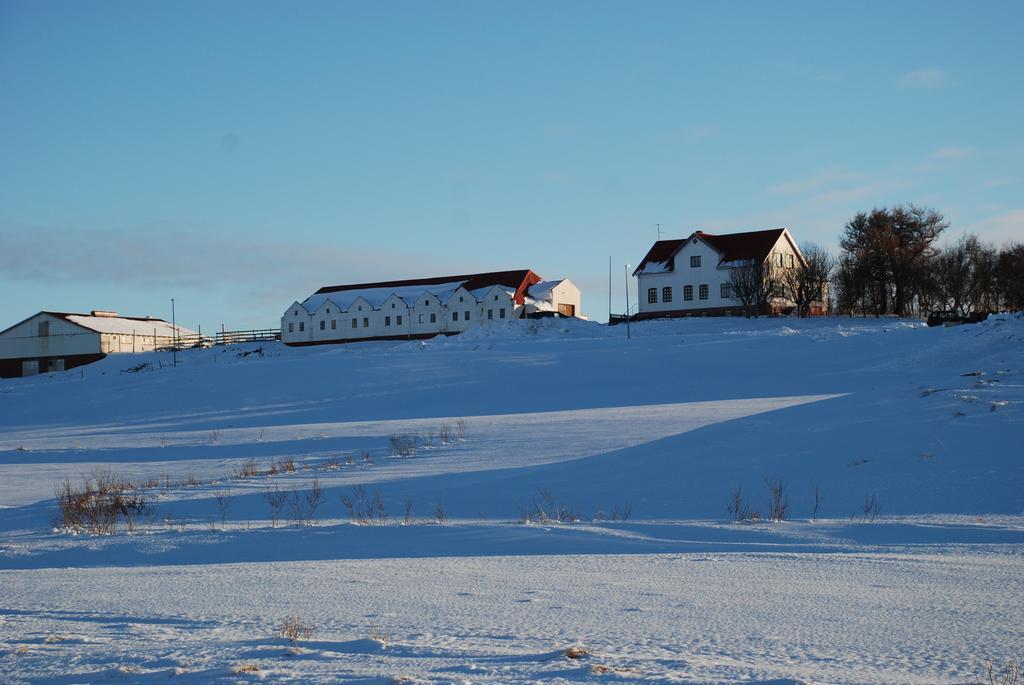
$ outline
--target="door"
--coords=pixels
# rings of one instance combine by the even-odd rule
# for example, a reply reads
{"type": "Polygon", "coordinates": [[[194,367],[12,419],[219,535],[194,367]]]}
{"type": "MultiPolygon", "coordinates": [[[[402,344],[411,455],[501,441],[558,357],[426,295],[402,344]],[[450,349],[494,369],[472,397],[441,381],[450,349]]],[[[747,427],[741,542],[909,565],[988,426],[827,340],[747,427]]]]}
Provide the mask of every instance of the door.
{"type": "Polygon", "coordinates": [[[567,317],[571,317],[575,316],[575,306],[571,304],[558,304],[558,310],[560,314],[567,317]]]}

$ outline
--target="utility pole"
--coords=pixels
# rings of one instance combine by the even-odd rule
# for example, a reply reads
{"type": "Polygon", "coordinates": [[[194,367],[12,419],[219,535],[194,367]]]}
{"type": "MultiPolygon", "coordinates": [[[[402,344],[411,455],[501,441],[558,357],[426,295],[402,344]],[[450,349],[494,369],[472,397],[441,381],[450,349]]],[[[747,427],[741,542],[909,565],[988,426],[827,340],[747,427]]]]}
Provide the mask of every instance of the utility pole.
{"type": "Polygon", "coordinates": [[[176,369],[177,334],[175,311],[175,302],[174,298],[171,298],[172,306],[172,353],[173,365],[176,369]]]}
{"type": "Polygon", "coordinates": [[[610,255],[609,257],[608,289],[608,320],[610,324],[610,322],[612,307],[612,258],[610,255]]]}
{"type": "Polygon", "coordinates": [[[627,264],[624,266],[625,284],[626,310],[625,317],[626,315],[627,333],[627,339],[631,339],[630,321],[629,289],[628,270],[631,265],[627,264]]]}

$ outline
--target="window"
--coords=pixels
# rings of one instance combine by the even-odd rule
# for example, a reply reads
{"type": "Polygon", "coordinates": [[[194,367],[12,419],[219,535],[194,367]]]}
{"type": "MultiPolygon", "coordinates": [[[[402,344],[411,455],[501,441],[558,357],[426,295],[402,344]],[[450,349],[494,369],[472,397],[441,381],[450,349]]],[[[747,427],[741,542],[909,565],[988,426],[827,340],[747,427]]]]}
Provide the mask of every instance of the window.
{"type": "Polygon", "coordinates": [[[781,253],[775,253],[775,262],[776,266],[782,267],[783,265],[783,254],[781,253]]]}
{"type": "Polygon", "coordinates": [[[326,311],[327,314],[331,313],[330,312],[330,308],[327,308],[326,311]]]}
{"type": "Polygon", "coordinates": [[[430,306],[430,301],[429,299],[425,299],[424,302],[424,306],[430,306]]]}
{"type": "Polygon", "coordinates": [[[294,331],[294,323],[289,323],[288,326],[289,333],[295,332],[294,331]]]}
{"type": "Polygon", "coordinates": [[[647,300],[648,304],[657,302],[657,288],[649,288],[647,292],[647,300]]]}
{"type": "Polygon", "coordinates": [[[732,299],[732,288],[731,284],[727,283],[723,283],[721,286],[721,290],[720,295],[722,299],[732,299]]]}
{"type": "Polygon", "coordinates": [[[672,287],[662,287],[662,301],[667,303],[672,302],[672,287]]]}
{"type": "Polygon", "coordinates": [[[493,309],[488,309],[487,312],[487,316],[488,320],[492,320],[493,318],[493,309]]]}
{"type": "Polygon", "coordinates": [[[364,317],[363,320],[363,326],[364,328],[368,328],[369,324],[369,320],[368,317],[364,317]]]}
{"type": "Polygon", "coordinates": [[[709,286],[706,284],[701,284],[699,287],[699,300],[707,300],[709,296],[709,286]]]}
{"type": "Polygon", "coordinates": [[[396,318],[396,325],[401,326],[403,322],[402,319],[402,315],[397,315],[396,318]]]}
{"type": "Polygon", "coordinates": [[[391,303],[391,308],[394,309],[395,307],[395,303],[391,303]]]}
{"type": "Polygon", "coordinates": [[[423,322],[423,314],[419,314],[418,317],[418,323],[422,324],[423,322]]]}
{"type": "Polygon", "coordinates": [[[463,302],[463,298],[461,295],[459,298],[459,302],[463,302]]]}
{"type": "Polygon", "coordinates": [[[322,320],[319,322],[320,326],[320,330],[325,330],[326,326],[326,321],[324,320],[322,320]]]}
{"type": "Polygon", "coordinates": [[[304,322],[299,322],[299,332],[304,331],[304,322]]]}
{"type": "Polygon", "coordinates": [[[464,314],[464,320],[469,321],[470,319],[470,311],[466,310],[464,314]]]}
{"type": "Polygon", "coordinates": [[[506,318],[506,309],[504,308],[500,308],[499,311],[499,318],[503,319],[506,318]]]}
{"type": "Polygon", "coordinates": [[[351,322],[351,326],[353,329],[357,328],[358,325],[357,320],[356,318],[352,318],[351,322]]]}
{"type": "Polygon", "coordinates": [[[494,300],[497,301],[498,301],[499,298],[498,295],[494,295],[494,300]]]}
{"type": "Polygon", "coordinates": [[[336,319],[332,319],[331,322],[331,328],[332,330],[336,330],[337,328],[337,321],[336,319]]]}
{"type": "Polygon", "coordinates": [[[390,327],[391,323],[391,317],[389,316],[385,316],[385,326],[390,327]]]}
{"type": "Polygon", "coordinates": [[[697,268],[701,266],[701,255],[694,255],[690,257],[690,264],[691,268],[697,268]]]}
{"type": "Polygon", "coordinates": [[[693,301],[693,285],[686,285],[683,290],[684,296],[684,301],[693,301]]]}
{"type": "Polygon", "coordinates": [[[793,254],[788,254],[787,257],[787,266],[790,268],[794,268],[795,264],[795,258],[793,254]]]}
{"type": "Polygon", "coordinates": [[[452,320],[454,321],[458,321],[458,313],[457,311],[453,311],[452,316],[453,316],[452,320]]]}
{"type": "Polygon", "coordinates": [[[431,313],[430,316],[430,322],[432,323],[436,323],[436,313],[431,313]]]}
{"type": "Polygon", "coordinates": [[[43,321],[38,323],[38,337],[49,337],[49,321],[43,321]]]}
{"type": "Polygon", "coordinates": [[[358,311],[362,311],[362,308],[360,304],[357,308],[358,311]]]}

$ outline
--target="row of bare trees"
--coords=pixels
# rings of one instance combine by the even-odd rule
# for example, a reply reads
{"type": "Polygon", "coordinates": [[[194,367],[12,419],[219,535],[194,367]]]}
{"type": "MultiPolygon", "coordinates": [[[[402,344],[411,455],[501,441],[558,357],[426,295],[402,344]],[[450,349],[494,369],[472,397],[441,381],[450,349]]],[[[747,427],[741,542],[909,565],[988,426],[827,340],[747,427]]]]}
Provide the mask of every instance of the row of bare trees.
{"type": "Polygon", "coordinates": [[[941,249],[936,243],[949,224],[938,211],[913,205],[900,206],[856,214],[846,225],[840,241],[842,252],[835,269],[833,284],[836,312],[844,314],[913,316],[924,315],[933,310],[951,310],[962,314],[1024,308],[1024,244],[1017,243],[998,248],[969,235],[941,249]]]}
{"type": "Polygon", "coordinates": [[[773,264],[769,261],[745,260],[730,270],[730,286],[732,297],[740,302],[747,318],[771,312],[773,299],[792,302],[795,313],[802,317],[809,316],[816,305],[828,310],[829,286],[835,270],[835,259],[822,247],[813,243],[805,243],[800,247],[805,261],[782,267],[773,264]]]}

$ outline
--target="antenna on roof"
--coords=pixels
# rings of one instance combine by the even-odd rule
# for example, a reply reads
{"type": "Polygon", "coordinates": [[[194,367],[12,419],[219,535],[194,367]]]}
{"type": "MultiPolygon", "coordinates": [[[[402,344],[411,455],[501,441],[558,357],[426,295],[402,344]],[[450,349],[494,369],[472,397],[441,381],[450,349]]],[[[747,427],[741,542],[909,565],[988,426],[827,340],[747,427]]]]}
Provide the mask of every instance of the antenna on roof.
{"type": "Polygon", "coordinates": [[[661,233],[660,222],[656,224],[658,238],[659,242],[661,239],[661,233]]]}

